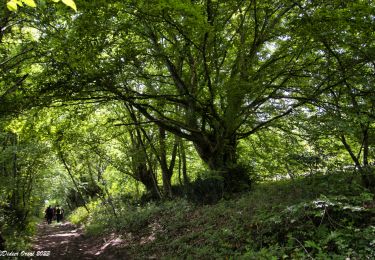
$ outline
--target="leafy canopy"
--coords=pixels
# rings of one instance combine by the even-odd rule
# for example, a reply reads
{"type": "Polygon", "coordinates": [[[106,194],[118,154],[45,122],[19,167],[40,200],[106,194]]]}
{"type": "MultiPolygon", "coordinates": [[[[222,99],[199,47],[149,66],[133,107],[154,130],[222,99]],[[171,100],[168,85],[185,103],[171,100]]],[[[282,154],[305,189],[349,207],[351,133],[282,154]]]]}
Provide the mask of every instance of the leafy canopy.
{"type": "MultiPolygon", "coordinates": [[[[11,11],[16,11],[18,10],[18,6],[23,7],[24,3],[27,6],[35,8],[37,6],[34,0],[11,0],[7,2],[7,8],[11,11]]],[[[70,7],[76,11],[77,11],[77,8],[75,2],[72,0],[61,0],[65,5],[69,7],[70,7]]],[[[50,0],[56,3],[60,1],[60,0],[50,0]]]]}

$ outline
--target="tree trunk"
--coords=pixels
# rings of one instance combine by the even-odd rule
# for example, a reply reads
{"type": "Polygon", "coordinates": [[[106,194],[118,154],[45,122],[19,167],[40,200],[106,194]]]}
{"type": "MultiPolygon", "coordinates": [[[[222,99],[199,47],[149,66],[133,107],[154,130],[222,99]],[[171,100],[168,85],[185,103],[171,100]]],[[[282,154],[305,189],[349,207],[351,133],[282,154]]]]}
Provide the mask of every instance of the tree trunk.
{"type": "MultiPolygon", "coordinates": [[[[164,196],[171,198],[172,196],[171,178],[173,173],[173,167],[171,170],[168,166],[166,152],[166,144],[165,142],[166,138],[166,134],[165,129],[159,126],[159,138],[160,152],[159,154],[161,170],[162,170],[162,174],[163,188],[164,196]]],[[[173,157],[172,160],[174,161],[173,157]]]]}
{"type": "Polygon", "coordinates": [[[83,203],[83,207],[87,210],[85,211],[90,212],[87,206],[87,203],[81,191],[77,182],[74,177],[70,167],[67,163],[62,152],[60,145],[57,142],[58,154],[60,159],[63,164],[63,165],[72,181],[77,193],[82,201],[83,203]]]}
{"type": "Polygon", "coordinates": [[[195,147],[199,155],[202,159],[208,166],[211,170],[218,171],[223,171],[225,175],[227,168],[237,164],[236,150],[237,146],[237,141],[234,135],[228,138],[219,136],[215,137],[217,138],[213,138],[207,137],[199,142],[194,142],[195,147]]]}
{"type": "MultiPolygon", "coordinates": [[[[136,179],[143,183],[146,188],[147,192],[151,194],[152,197],[160,199],[162,198],[155,175],[152,169],[152,162],[148,154],[146,146],[142,138],[142,132],[147,139],[148,137],[145,130],[138,125],[135,129],[135,134],[131,131],[129,132],[132,142],[133,147],[138,151],[142,151],[145,161],[139,161],[136,159],[134,169],[136,179]]],[[[124,104],[130,116],[135,123],[139,122],[138,118],[135,112],[131,106],[124,104]]]]}
{"type": "Polygon", "coordinates": [[[187,173],[187,167],[186,154],[185,147],[183,142],[185,142],[180,138],[178,138],[179,146],[179,162],[182,167],[183,184],[186,186],[189,185],[189,179],[187,173]]]}
{"type": "Polygon", "coordinates": [[[363,129],[363,164],[366,168],[369,164],[368,160],[369,152],[369,140],[368,127],[367,127],[363,129]]]}
{"type": "Polygon", "coordinates": [[[364,184],[365,182],[366,188],[372,190],[374,189],[374,185],[375,179],[373,171],[370,165],[368,160],[369,154],[369,135],[368,130],[369,130],[368,126],[364,126],[362,131],[363,133],[363,170],[362,177],[364,184]]]}
{"type": "MultiPolygon", "coordinates": [[[[366,188],[371,188],[371,183],[367,165],[361,165],[359,158],[354,153],[347,141],[344,135],[341,135],[341,141],[346,149],[350,155],[356,166],[356,167],[361,175],[361,178],[363,183],[366,188]]],[[[365,156],[364,154],[364,162],[367,161],[368,151],[368,147],[363,149],[366,150],[367,148],[366,154],[365,156]]],[[[364,146],[368,145],[368,141],[367,141],[364,139],[363,142],[364,146]]],[[[364,134],[364,137],[365,139],[366,137],[364,134]]],[[[367,138],[368,140],[368,136],[367,135],[367,138]]]]}

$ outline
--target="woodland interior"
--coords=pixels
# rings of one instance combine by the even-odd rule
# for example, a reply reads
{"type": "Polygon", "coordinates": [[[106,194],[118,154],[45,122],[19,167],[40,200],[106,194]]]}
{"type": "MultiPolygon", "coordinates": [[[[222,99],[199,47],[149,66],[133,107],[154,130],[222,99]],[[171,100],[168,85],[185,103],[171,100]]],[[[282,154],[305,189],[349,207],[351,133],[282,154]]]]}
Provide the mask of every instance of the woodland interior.
{"type": "Polygon", "coordinates": [[[375,253],[375,2],[370,0],[135,0],[5,0],[0,3],[0,259],[21,252],[38,253],[45,252],[57,259],[149,259],[374,259],[375,253]],[[48,221],[48,205],[54,213],[48,221]]]}

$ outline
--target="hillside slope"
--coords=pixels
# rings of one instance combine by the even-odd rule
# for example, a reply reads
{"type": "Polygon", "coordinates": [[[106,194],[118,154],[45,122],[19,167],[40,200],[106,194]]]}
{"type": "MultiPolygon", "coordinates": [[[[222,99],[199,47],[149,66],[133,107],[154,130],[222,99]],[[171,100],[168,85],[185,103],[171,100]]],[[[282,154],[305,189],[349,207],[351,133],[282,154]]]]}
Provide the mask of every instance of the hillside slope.
{"type": "Polygon", "coordinates": [[[318,176],[295,180],[288,180],[258,184],[248,193],[238,194],[212,205],[197,205],[181,199],[159,203],[150,203],[144,206],[126,206],[118,209],[118,216],[108,217],[108,212],[97,208],[90,216],[86,216],[86,228],[88,236],[97,236],[114,232],[121,237],[122,241],[114,250],[125,253],[132,258],[178,259],[182,258],[201,259],[211,259],[244,258],[248,259],[271,258],[315,258],[319,259],[336,258],[351,258],[358,259],[375,257],[375,212],[373,194],[361,187],[352,175],[335,174],[330,176],[318,176]]]}

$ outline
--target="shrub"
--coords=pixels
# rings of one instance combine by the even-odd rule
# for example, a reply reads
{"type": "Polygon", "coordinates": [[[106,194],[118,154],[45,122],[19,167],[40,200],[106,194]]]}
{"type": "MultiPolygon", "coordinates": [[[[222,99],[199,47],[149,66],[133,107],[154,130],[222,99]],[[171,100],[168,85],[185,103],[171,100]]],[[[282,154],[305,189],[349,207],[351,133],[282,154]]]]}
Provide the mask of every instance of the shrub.
{"type": "MultiPolygon", "coordinates": [[[[251,185],[255,178],[250,174],[252,173],[251,169],[243,164],[236,164],[238,165],[227,166],[224,170],[220,171],[207,171],[202,173],[195,181],[190,184],[187,194],[187,198],[192,201],[196,203],[205,204],[212,204],[217,202],[225,196],[231,194],[250,190],[251,185]]],[[[177,189],[181,194],[182,189],[177,189]]]]}
{"type": "Polygon", "coordinates": [[[69,219],[73,224],[77,224],[76,225],[85,223],[88,219],[89,215],[88,211],[83,207],[78,207],[69,215],[69,219]]]}
{"type": "Polygon", "coordinates": [[[222,199],[224,194],[224,178],[220,176],[217,172],[207,172],[202,175],[198,177],[195,181],[191,183],[190,188],[188,194],[188,199],[196,203],[206,204],[210,204],[215,203],[222,199]]]}
{"type": "Polygon", "coordinates": [[[271,253],[275,245],[281,246],[286,254],[291,258],[316,257],[319,259],[346,257],[358,259],[367,256],[375,257],[375,251],[372,247],[375,231],[371,217],[374,213],[374,209],[368,208],[364,206],[372,201],[372,194],[365,192],[356,196],[326,196],[322,195],[318,198],[310,201],[303,202],[287,207],[280,212],[257,214],[257,218],[252,225],[258,228],[252,231],[252,244],[248,251],[249,253],[269,248],[271,253]]]}
{"type": "Polygon", "coordinates": [[[251,176],[252,170],[248,167],[243,164],[237,164],[227,167],[226,169],[223,173],[224,183],[224,188],[225,192],[234,193],[245,191],[249,190],[251,186],[252,182],[251,176]]]}

